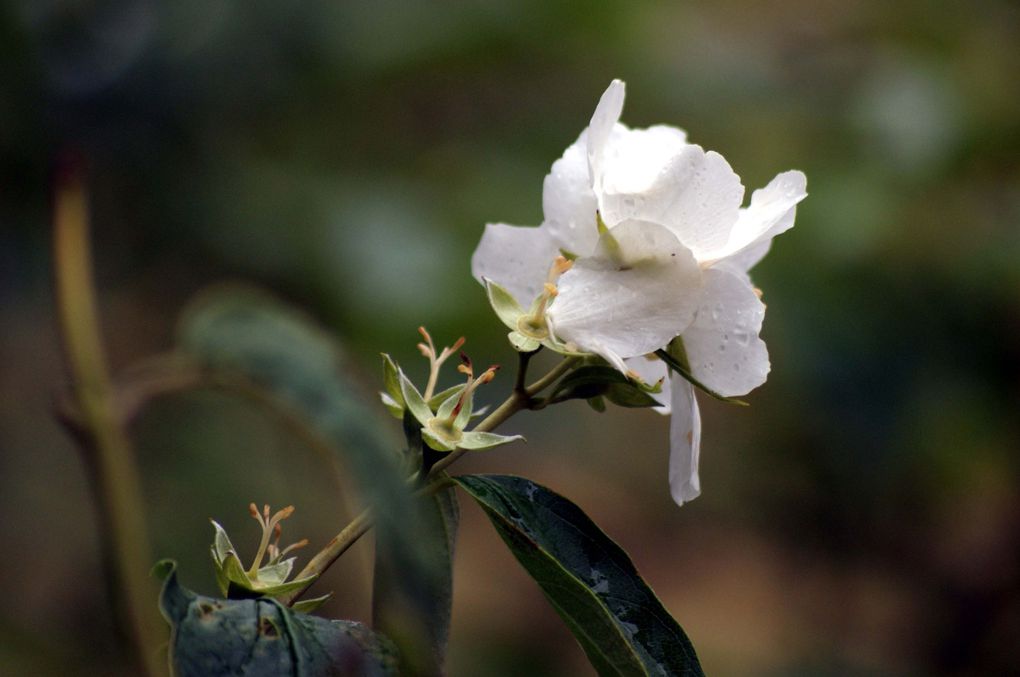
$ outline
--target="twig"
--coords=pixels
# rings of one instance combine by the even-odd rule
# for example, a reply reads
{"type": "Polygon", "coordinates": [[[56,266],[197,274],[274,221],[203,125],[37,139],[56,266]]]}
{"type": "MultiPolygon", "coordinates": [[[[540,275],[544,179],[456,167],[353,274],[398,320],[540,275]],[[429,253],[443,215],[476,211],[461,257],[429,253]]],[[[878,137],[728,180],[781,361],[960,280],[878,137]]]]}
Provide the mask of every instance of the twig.
{"type": "Polygon", "coordinates": [[[143,509],[144,504],[139,475],[129,440],[121,424],[102,346],[91,262],[86,192],[80,175],[69,173],[58,184],[55,199],[54,228],[54,268],[56,295],[63,348],[73,384],[73,393],[79,417],[68,426],[86,453],[84,458],[91,469],[100,510],[104,557],[119,585],[115,587],[137,665],[150,677],[168,673],[159,649],[168,635],[157,614],[157,588],[148,575],[152,562],[143,509]]]}
{"type": "MultiPolygon", "coordinates": [[[[541,378],[522,390],[515,389],[511,396],[477,425],[472,430],[480,432],[491,431],[518,412],[528,407],[533,397],[552,384],[564,374],[576,365],[580,358],[572,357],[563,360],[555,367],[541,378]]],[[[295,579],[320,575],[372,527],[370,510],[365,510],[353,520],[310,560],[295,579]]],[[[435,491],[434,484],[448,482],[442,471],[465,454],[466,450],[454,450],[438,461],[431,469],[428,476],[430,481],[418,490],[424,493],[435,491]]],[[[291,605],[304,594],[308,586],[279,597],[282,603],[291,605]]],[[[525,369],[528,361],[522,359],[520,366],[525,369]]]]}

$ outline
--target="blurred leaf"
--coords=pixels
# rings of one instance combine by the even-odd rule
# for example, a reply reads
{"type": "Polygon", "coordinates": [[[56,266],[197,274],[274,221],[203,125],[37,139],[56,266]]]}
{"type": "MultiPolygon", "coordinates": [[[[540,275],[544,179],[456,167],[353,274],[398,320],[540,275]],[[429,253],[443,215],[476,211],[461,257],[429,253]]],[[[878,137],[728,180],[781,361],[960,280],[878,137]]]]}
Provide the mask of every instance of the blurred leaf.
{"type": "Polygon", "coordinates": [[[690,640],[639,575],[629,557],[574,504],[557,494],[524,478],[496,475],[469,475],[453,478],[483,509],[513,554],[540,586],[557,613],[562,617],[600,675],[703,675],[702,670],[690,640]]]}
{"type": "Polygon", "coordinates": [[[418,509],[427,522],[434,555],[443,570],[442,582],[434,588],[428,608],[408,611],[408,601],[394,579],[404,575],[382,552],[376,555],[373,583],[373,624],[375,628],[392,638],[401,646],[401,674],[426,675],[445,675],[444,667],[452,607],[452,569],[459,518],[459,507],[455,490],[451,487],[431,495],[418,498],[418,509]],[[415,645],[421,635],[427,637],[427,644],[415,645]]]}
{"type": "Polygon", "coordinates": [[[160,610],[171,627],[169,658],[175,677],[210,677],[242,674],[252,677],[380,676],[397,675],[397,655],[390,641],[353,621],[328,620],[293,611],[270,599],[227,600],[201,596],[181,586],[177,579],[175,562],[164,560],[156,565],[153,573],[164,579],[160,598],[160,610]]]}
{"type": "MultiPolygon", "coordinates": [[[[268,391],[281,405],[288,408],[337,450],[373,510],[379,555],[402,574],[390,580],[406,603],[406,611],[417,618],[416,627],[427,628],[435,598],[445,589],[447,573],[435,553],[442,538],[409,492],[400,441],[389,434],[388,420],[365,406],[361,393],[351,381],[339,347],[310,318],[261,291],[237,286],[208,291],[186,312],[178,333],[182,348],[209,367],[241,375],[268,391]]],[[[427,638],[421,637],[409,642],[424,643],[427,638]]]]}

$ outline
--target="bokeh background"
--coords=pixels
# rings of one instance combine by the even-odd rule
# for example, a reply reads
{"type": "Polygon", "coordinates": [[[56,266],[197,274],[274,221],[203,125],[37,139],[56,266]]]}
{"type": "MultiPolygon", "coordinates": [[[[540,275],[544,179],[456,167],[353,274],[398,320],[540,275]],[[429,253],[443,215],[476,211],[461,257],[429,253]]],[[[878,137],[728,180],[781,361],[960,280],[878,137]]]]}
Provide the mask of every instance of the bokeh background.
{"type": "MultiPolygon", "coordinates": [[[[632,555],[640,570],[690,634],[710,675],[1014,674],[1020,667],[1020,9],[1008,1],[699,3],[428,2],[36,0],[0,4],[0,514],[4,515],[0,568],[0,673],[124,675],[99,555],[96,514],[79,453],[53,418],[53,401],[66,385],[55,328],[49,253],[50,171],[55,158],[73,148],[88,161],[98,284],[108,350],[117,370],[171,346],[176,315],[191,296],[209,283],[236,278],[260,284],[311,312],[342,341],[369,394],[378,386],[378,351],[389,351],[418,375],[425,365],[413,350],[419,323],[447,344],[463,333],[475,362],[512,364],[514,358],[469,271],[469,257],[486,221],[539,224],[542,176],[585,125],[600,94],[614,76],[629,84],[624,121],[637,127],[662,122],[684,127],[694,141],[724,154],[751,190],[789,167],[806,171],[811,195],[754,276],[770,304],[764,329],[774,372],[744,410],[704,399],[703,496],[682,509],[672,504],[666,487],[667,421],[653,412],[615,410],[599,415],[580,402],[520,416],[507,427],[530,442],[469,459],[459,469],[525,474],[573,498],[632,555]]],[[[133,426],[156,553],[180,560],[184,583],[209,594],[216,588],[207,556],[211,515],[250,548],[258,535],[244,508],[251,501],[298,505],[286,533],[322,545],[347,519],[329,465],[249,404],[209,392],[159,399],[133,426]]],[[[473,505],[465,505],[458,552],[450,669],[452,675],[591,675],[579,647],[473,505]]],[[[338,592],[325,614],[368,620],[367,541],[318,585],[338,592]]],[[[501,400],[511,378],[505,372],[482,398],[501,400]]]]}

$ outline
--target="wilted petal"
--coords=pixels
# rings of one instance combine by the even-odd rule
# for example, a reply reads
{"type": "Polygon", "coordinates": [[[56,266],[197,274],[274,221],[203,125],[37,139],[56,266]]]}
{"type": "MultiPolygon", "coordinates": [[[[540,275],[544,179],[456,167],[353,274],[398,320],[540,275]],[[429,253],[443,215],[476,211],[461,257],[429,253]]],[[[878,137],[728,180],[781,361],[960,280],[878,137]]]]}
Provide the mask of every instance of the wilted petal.
{"type": "Polygon", "coordinates": [[[704,285],[696,316],[692,324],[681,334],[692,376],[714,392],[727,397],[742,395],[764,383],[770,368],[766,346],[758,336],[766,309],[746,278],[722,269],[710,268],[704,272],[704,285]]]}
{"type": "Polygon", "coordinates": [[[472,257],[472,275],[481,282],[483,277],[495,281],[506,289],[526,308],[541,291],[552,262],[559,253],[558,246],[544,227],[521,227],[502,224],[488,224],[481,240],[472,257]]]}
{"type": "Polygon", "coordinates": [[[762,244],[792,227],[795,219],[796,205],[806,197],[806,177],[801,171],[791,170],[777,175],[765,188],[754,190],[749,207],[741,210],[727,242],[722,246],[699,257],[699,261],[707,263],[726,260],[732,257],[741,257],[750,252],[745,261],[753,265],[765,254],[760,249],[762,244]]]}
{"type": "Polygon", "coordinates": [[[547,316],[553,331],[561,341],[574,344],[581,350],[601,355],[622,371],[626,370],[621,358],[644,355],[664,346],[691,323],[700,296],[701,272],[691,252],[663,225],[639,221],[626,221],[613,228],[600,239],[595,255],[577,260],[573,268],[561,277],[558,284],[559,294],[549,308],[547,316]]]}
{"type": "Polygon", "coordinates": [[[544,226],[563,249],[580,256],[589,255],[594,249],[598,240],[596,221],[597,201],[591,186],[587,155],[587,130],[553,165],[550,172],[545,178],[543,188],[543,206],[544,226]]]}
{"type": "Polygon", "coordinates": [[[672,413],[670,425],[670,447],[669,480],[671,494],[677,505],[682,505],[700,495],[700,481],[698,473],[701,431],[700,413],[692,385],[680,376],[675,375],[671,377],[671,391],[672,413]]]}

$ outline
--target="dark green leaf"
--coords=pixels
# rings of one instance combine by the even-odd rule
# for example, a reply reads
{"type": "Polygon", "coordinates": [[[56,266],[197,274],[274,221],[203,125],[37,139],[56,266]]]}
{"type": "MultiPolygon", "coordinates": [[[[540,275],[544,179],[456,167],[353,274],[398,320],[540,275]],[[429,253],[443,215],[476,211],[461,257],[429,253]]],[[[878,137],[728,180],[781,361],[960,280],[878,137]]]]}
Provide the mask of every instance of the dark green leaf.
{"type": "Polygon", "coordinates": [[[453,479],[478,502],[514,555],[540,586],[554,608],[568,625],[600,675],[703,675],[691,641],[639,575],[629,557],[574,504],[550,490],[523,478],[497,475],[468,475],[453,479]]]}
{"type": "Polygon", "coordinates": [[[270,599],[227,600],[201,596],[181,586],[177,580],[175,563],[164,561],[156,565],[155,574],[164,579],[160,599],[160,610],[171,627],[169,658],[175,677],[212,677],[241,674],[251,677],[389,676],[398,674],[396,652],[391,642],[357,622],[330,620],[295,612],[270,599]]]}
{"type": "Polygon", "coordinates": [[[432,597],[423,609],[420,605],[421,599],[408,599],[399,585],[393,584],[407,573],[395,568],[384,552],[376,555],[373,582],[373,626],[396,641],[401,648],[401,673],[407,675],[445,675],[444,667],[452,607],[452,570],[457,528],[459,523],[459,508],[456,490],[452,487],[428,496],[419,497],[417,506],[428,527],[433,546],[434,565],[445,573],[441,583],[434,588],[432,597]]]}

